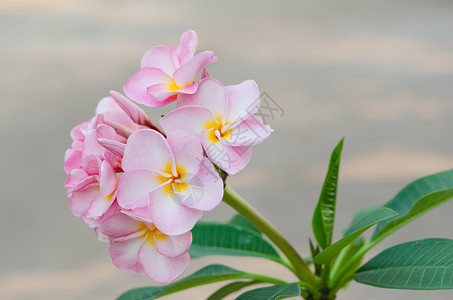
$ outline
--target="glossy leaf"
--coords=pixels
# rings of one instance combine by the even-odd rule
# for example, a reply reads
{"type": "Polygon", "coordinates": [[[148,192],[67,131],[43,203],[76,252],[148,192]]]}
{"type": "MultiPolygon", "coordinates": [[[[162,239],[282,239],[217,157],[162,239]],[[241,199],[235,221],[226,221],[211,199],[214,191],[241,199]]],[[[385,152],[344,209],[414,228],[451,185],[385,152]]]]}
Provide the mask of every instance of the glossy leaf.
{"type": "Polygon", "coordinates": [[[266,287],[252,290],[245,292],[235,299],[237,300],[271,300],[282,299],[299,296],[301,292],[298,283],[291,283],[289,284],[275,285],[270,287],[266,287]]]}
{"type": "Polygon", "coordinates": [[[237,281],[226,285],[217,290],[217,291],[207,298],[207,300],[217,300],[224,299],[225,297],[246,287],[254,284],[261,283],[258,281],[237,281]]]}
{"type": "Polygon", "coordinates": [[[260,230],[257,228],[241,215],[240,214],[236,214],[229,222],[229,224],[236,225],[242,228],[247,229],[259,235],[261,235],[262,234],[260,230]]]}
{"type": "Polygon", "coordinates": [[[263,276],[244,272],[221,265],[210,265],[185,278],[170,284],[162,286],[137,288],[128,291],[121,295],[117,300],[151,300],[166,295],[190,288],[202,285],[220,281],[238,279],[253,279],[262,282],[270,282],[263,276]]]}
{"type": "Polygon", "coordinates": [[[273,246],[259,235],[249,230],[233,224],[203,223],[198,223],[192,230],[193,241],[189,253],[195,256],[221,255],[238,256],[246,256],[261,257],[277,261],[281,260],[280,256],[273,246]]]}
{"type": "Polygon", "coordinates": [[[453,240],[445,239],[427,239],[400,244],[383,251],[360,268],[355,274],[355,280],[361,283],[378,287],[398,289],[421,290],[434,290],[453,289],[453,240]]]}
{"type": "Polygon", "coordinates": [[[331,154],[330,162],[318,203],[315,209],[312,221],[312,226],[314,235],[321,249],[324,249],[331,245],[332,241],[335,213],[336,199],[340,161],[343,144],[343,139],[342,139],[331,154]]]}
{"type": "Polygon", "coordinates": [[[327,248],[317,256],[313,259],[315,263],[326,263],[342,250],[347,245],[352,242],[364,232],[377,223],[388,219],[397,215],[394,211],[388,208],[382,207],[376,207],[367,211],[367,213],[362,214],[359,218],[355,218],[349,229],[346,231],[347,235],[338,241],[327,248]]]}
{"type": "Polygon", "coordinates": [[[417,217],[435,207],[445,202],[453,197],[453,170],[438,173],[422,178],[411,183],[402,190],[391,200],[384,206],[392,209],[397,212],[399,216],[381,223],[376,228],[372,240],[383,238],[417,217]]]}

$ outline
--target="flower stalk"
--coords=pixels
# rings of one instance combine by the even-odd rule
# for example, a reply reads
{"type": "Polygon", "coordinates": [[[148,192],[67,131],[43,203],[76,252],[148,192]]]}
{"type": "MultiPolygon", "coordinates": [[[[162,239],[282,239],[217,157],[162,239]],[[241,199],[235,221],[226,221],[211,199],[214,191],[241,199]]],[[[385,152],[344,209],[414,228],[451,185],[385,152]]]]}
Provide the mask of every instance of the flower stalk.
{"type": "Polygon", "coordinates": [[[233,190],[230,186],[226,185],[224,194],[223,201],[229,205],[249,221],[267,236],[282,252],[288,259],[294,268],[294,271],[297,277],[302,281],[315,285],[317,282],[317,278],[315,276],[301,257],[293,247],[274,226],[249,204],[237,193],[233,190]]]}

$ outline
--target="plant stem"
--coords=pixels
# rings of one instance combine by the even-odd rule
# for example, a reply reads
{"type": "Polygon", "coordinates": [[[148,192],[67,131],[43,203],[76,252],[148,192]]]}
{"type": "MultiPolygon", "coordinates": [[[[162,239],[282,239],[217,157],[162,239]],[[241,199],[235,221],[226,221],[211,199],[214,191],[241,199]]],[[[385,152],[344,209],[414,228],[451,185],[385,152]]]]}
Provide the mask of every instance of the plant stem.
{"type": "Polygon", "coordinates": [[[283,253],[293,265],[295,273],[300,280],[314,285],[317,283],[317,279],[305,263],[301,257],[292,246],[273,225],[251,206],[238,194],[230,187],[226,184],[223,201],[229,205],[244,217],[266,235],[283,253]]]}

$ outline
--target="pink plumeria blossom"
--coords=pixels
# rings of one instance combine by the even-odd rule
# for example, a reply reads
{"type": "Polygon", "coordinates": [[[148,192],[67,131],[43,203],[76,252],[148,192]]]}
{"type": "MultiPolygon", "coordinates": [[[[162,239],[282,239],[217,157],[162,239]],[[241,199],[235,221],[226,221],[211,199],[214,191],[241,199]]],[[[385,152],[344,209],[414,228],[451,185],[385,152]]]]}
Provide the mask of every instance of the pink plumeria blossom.
{"type": "Polygon", "coordinates": [[[76,216],[80,218],[91,227],[97,227],[102,217],[108,215],[107,212],[115,211],[116,205],[115,201],[117,192],[117,188],[119,180],[111,164],[108,160],[101,161],[96,155],[90,155],[82,158],[82,167],[78,169],[73,170],[65,186],[71,199],[70,206],[72,213],[76,216]]]}
{"type": "Polygon", "coordinates": [[[211,210],[221,202],[223,194],[223,183],[214,167],[204,155],[197,137],[175,138],[165,139],[161,134],[153,130],[143,129],[130,135],[124,153],[122,164],[124,172],[121,177],[118,187],[118,203],[125,209],[138,216],[155,224],[157,228],[166,234],[181,234],[190,230],[201,217],[204,211],[211,210]]]}
{"type": "Polygon", "coordinates": [[[200,82],[197,93],[190,95],[179,95],[178,100],[178,107],[159,121],[167,134],[185,134],[198,136],[209,159],[223,170],[230,174],[235,174],[244,168],[250,160],[252,155],[251,146],[261,143],[271,134],[272,130],[269,126],[264,124],[261,117],[254,115],[259,110],[260,96],[256,83],[252,80],[248,80],[236,85],[225,87],[213,78],[207,77],[200,82]]]}
{"type": "Polygon", "coordinates": [[[123,213],[117,212],[102,222],[100,226],[99,231],[110,239],[110,254],[113,262],[119,269],[136,274],[145,274],[158,283],[167,283],[173,281],[185,271],[190,262],[190,257],[187,252],[192,242],[192,236],[190,231],[177,235],[167,235],[163,233],[152,223],[139,219],[134,219],[123,213]]]}
{"type": "Polygon", "coordinates": [[[169,46],[156,46],[148,50],[143,57],[141,61],[141,69],[128,79],[124,86],[124,91],[128,97],[137,102],[153,107],[158,107],[166,105],[171,102],[175,101],[178,94],[192,94],[196,92],[198,84],[194,82],[196,75],[207,65],[217,61],[216,55],[211,51],[205,51],[194,56],[195,51],[198,44],[198,35],[193,31],[190,30],[183,33],[181,37],[179,46],[176,50],[169,46]]]}

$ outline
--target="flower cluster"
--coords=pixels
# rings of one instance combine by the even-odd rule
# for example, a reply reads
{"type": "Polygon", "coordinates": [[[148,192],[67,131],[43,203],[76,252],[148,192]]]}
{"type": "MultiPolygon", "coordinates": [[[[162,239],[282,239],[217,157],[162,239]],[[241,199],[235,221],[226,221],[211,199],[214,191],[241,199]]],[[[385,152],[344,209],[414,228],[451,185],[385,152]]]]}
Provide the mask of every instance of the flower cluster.
{"type": "Polygon", "coordinates": [[[72,213],[94,229],[99,239],[110,243],[110,253],[114,264],[122,270],[138,274],[145,274],[157,282],[163,283],[172,281],[182,274],[190,262],[189,250],[192,240],[191,230],[205,212],[213,209],[222,201],[224,184],[218,171],[234,175],[247,165],[252,155],[251,146],[263,142],[273,132],[256,113],[260,104],[260,95],[256,83],[250,80],[231,86],[224,86],[207,73],[205,66],[218,60],[211,50],[194,55],[199,39],[194,31],[186,31],[181,37],[180,44],[176,50],[169,46],[156,46],[147,51],[141,61],[141,69],[125,82],[124,91],[129,98],[146,106],[157,107],[176,101],[178,107],[160,119],[161,129],[151,122],[143,110],[122,94],[111,91],[110,96],[99,101],[94,118],[74,127],[71,132],[72,144],[65,154],[64,171],[70,176],[64,185],[71,200],[70,205],[72,213]],[[196,82],[196,76],[201,72],[201,79],[196,82]]]}

